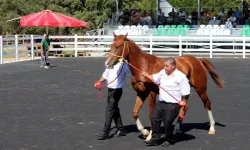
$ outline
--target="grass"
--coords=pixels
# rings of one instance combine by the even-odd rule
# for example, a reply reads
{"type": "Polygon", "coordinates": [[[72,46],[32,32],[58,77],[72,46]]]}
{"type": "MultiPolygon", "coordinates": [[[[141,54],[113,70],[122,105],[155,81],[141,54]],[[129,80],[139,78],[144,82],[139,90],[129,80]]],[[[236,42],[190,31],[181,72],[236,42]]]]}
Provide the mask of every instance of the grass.
{"type": "Polygon", "coordinates": [[[74,54],[76,52],[72,51],[68,51],[64,50],[66,51],[62,51],[62,54],[74,54]]]}
{"type": "MultiPolygon", "coordinates": [[[[11,48],[12,49],[4,49],[4,52],[8,52],[7,53],[6,55],[5,53],[3,56],[3,58],[13,58],[17,57],[15,55],[15,49],[11,48]],[[9,53],[10,53],[12,54],[8,54],[9,53]]],[[[22,50],[24,49],[18,49],[25,52],[19,53],[19,57],[28,57],[29,52],[27,50],[27,54],[25,51],[27,49],[22,50]]],[[[62,54],[70,55],[75,54],[75,51],[65,50],[64,51],[63,49],[62,54]]],[[[89,51],[78,51],[78,53],[81,53],[92,52],[88,50],[89,51]]],[[[36,56],[36,53],[34,53],[34,56],[36,56]]]]}
{"type": "MultiPolygon", "coordinates": [[[[15,58],[17,56],[14,54],[7,54],[2,56],[4,57],[2,58],[15,58]]],[[[28,53],[24,53],[22,54],[17,55],[20,57],[28,57],[28,53]]]]}

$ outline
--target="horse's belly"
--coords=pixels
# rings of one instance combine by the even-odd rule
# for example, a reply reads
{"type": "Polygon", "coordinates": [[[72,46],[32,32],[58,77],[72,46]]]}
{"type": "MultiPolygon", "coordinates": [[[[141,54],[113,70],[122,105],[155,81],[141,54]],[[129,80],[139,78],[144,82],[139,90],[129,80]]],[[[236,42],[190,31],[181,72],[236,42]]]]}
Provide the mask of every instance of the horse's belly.
{"type": "Polygon", "coordinates": [[[146,82],[139,80],[135,80],[137,79],[133,76],[132,75],[131,81],[133,89],[137,92],[149,92],[153,91],[158,94],[159,92],[158,86],[156,85],[152,82],[146,82]]]}
{"type": "Polygon", "coordinates": [[[132,82],[132,86],[135,91],[138,92],[145,92],[146,90],[146,89],[143,82],[132,82]]]}
{"type": "Polygon", "coordinates": [[[159,90],[158,86],[153,83],[144,82],[138,81],[140,82],[136,81],[138,82],[132,82],[132,86],[135,91],[138,92],[156,92],[154,93],[159,94],[159,90]]]}

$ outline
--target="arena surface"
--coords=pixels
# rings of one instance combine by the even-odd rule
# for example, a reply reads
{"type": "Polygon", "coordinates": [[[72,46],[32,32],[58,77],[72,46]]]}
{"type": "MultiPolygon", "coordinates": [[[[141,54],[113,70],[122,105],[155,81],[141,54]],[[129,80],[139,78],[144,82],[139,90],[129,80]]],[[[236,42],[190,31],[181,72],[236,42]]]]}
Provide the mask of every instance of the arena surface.
{"type": "MultiPolygon", "coordinates": [[[[250,78],[250,63],[249,59],[211,59],[220,75],[225,79],[225,87],[222,91],[216,87],[209,76],[208,94],[212,102],[212,107],[216,123],[216,135],[207,135],[209,126],[207,114],[200,99],[193,89],[189,102],[189,109],[186,118],[182,127],[184,132],[179,138],[179,142],[172,146],[167,147],[148,147],[144,145],[144,140],[140,138],[141,133],[137,130],[132,114],[132,109],[135,103],[135,93],[130,85],[130,77],[127,77],[123,95],[119,105],[126,130],[129,133],[124,137],[116,137],[103,141],[96,140],[95,134],[100,132],[104,124],[104,115],[106,104],[107,89],[103,90],[103,100],[98,100],[98,91],[93,88],[93,84],[100,76],[104,69],[104,58],[60,58],[51,60],[52,68],[47,70],[41,69],[38,60],[6,64],[0,65],[0,150],[85,150],[89,149],[96,150],[134,150],[153,149],[184,150],[246,150],[250,149],[250,121],[249,112],[250,104],[249,100],[250,78]]],[[[147,100],[139,114],[143,125],[149,128],[148,109],[147,100]]]]}

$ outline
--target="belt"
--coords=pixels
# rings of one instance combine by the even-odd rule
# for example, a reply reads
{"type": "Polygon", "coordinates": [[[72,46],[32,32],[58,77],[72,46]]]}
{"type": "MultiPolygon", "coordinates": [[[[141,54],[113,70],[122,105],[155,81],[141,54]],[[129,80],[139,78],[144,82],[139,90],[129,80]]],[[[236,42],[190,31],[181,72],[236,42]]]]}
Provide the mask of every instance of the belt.
{"type": "Polygon", "coordinates": [[[110,90],[121,90],[123,88],[107,88],[110,90]]]}
{"type": "Polygon", "coordinates": [[[177,104],[179,103],[172,102],[160,101],[159,100],[160,103],[171,104],[177,104]]]}

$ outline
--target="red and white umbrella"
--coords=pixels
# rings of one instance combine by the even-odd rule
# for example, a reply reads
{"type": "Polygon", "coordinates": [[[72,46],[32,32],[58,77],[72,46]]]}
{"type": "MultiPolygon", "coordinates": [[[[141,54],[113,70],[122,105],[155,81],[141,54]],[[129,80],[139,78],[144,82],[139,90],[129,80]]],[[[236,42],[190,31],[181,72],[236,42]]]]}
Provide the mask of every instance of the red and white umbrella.
{"type": "Polygon", "coordinates": [[[48,26],[55,26],[60,27],[58,26],[65,27],[86,27],[88,26],[88,22],[87,22],[71,17],[49,10],[44,10],[42,11],[24,16],[20,17],[20,27],[27,26],[47,26],[46,31],[48,34],[48,26]]]}

